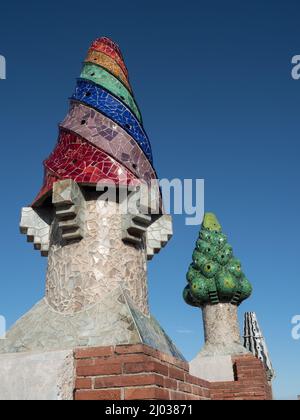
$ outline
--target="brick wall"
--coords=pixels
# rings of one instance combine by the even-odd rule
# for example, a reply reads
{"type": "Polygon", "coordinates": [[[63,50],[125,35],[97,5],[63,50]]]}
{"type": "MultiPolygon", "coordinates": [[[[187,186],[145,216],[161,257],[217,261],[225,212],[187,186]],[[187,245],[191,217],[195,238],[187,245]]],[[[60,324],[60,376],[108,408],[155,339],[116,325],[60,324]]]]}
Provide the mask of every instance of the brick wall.
{"type": "Polygon", "coordinates": [[[260,360],[255,357],[250,355],[245,356],[233,357],[233,365],[235,376],[235,381],[229,382],[216,382],[210,384],[210,391],[211,399],[216,400],[272,400],[272,390],[268,383],[265,370],[260,360]]]}
{"type": "Polygon", "coordinates": [[[183,362],[144,345],[106,347],[79,349],[75,351],[76,371],[75,400],[201,400],[210,399],[209,383],[189,375],[189,365],[183,362]]]}
{"type": "Polygon", "coordinates": [[[271,399],[271,389],[268,385],[264,369],[260,361],[253,356],[244,356],[233,359],[236,381],[228,382],[211,383],[189,375],[189,364],[144,345],[132,345],[126,346],[87,348],[78,349],[75,351],[76,371],[75,400],[186,400],[267,399],[271,399]]]}

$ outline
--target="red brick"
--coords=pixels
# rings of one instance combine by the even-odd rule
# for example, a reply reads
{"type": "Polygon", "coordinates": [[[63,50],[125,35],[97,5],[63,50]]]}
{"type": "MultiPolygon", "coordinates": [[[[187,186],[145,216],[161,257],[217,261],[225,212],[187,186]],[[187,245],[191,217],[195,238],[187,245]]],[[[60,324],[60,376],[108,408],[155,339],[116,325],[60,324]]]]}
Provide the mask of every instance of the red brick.
{"type": "Polygon", "coordinates": [[[82,360],[77,360],[76,363],[77,368],[80,367],[91,366],[95,366],[97,362],[99,365],[99,363],[103,364],[103,360],[101,358],[101,362],[99,362],[99,359],[80,359],[82,360]]]}
{"type": "Polygon", "coordinates": [[[124,373],[138,373],[149,372],[158,373],[165,376],[168,376],[168,367],[158,362],[149,362],[151,363],[145,362],[147,363],[126,363],[124,366],[124,373]]]}
{"type": "Polygon", "coordinates": [[[139,344],[137,345],[131,345],[117,346],[114,351],[118,354],[131,354],[142,353],[153,357],[161,361],[168,363],[186,371],[190,370],[189,369],[189,364],[164,353],[161,352],[146,345],[139,344]]]}
{"type": "Polygon", "coordinates": [[[154,387],[150,387],[148,388],[145,387],[141,388],[129,388],[125,389],[125,400],[169,400],[169,391],[161,388],[154,387]]]}
{"type": "Polygon", "coordinates": [[[186,375],[185,373],[185,382],[195,385],[201,386],[208,389],[210,387],[210,383],[209,382],[196,377],[191,375],[187,373],[186,375]]]}
{"type": "Polygon", "coordinates": [[[77,378],[76,381],[75,385],[75,389],[79,390],[92,389],[92,379],[90,378],[77,378]]]}
{"type": "Polygon", "coordinates": [[[163,377],[156,374],[150,374],[146,375],[129,375],[117,376],[98,378],[95,379],[95,389],[104,388],[125,387],[144,386],[155,385],[163,387],[164,384],[163,377]]]}
{"type": "Polygon", "coordinates": [[[103,363],[98,363],[92,366],[89,366],[77,367],[77,375],[80,376],[95,376],[106,375],[121,374],[122,372],[122,368],[121,364],[111,364],[105,363],[101,362],[103,363]]]}
{"type": "Polygon", "coordinates": [[[86,359],[96,357],[100,357],[109,356],[113,354],[114,350],[114,348],[110,346],[106,347],[86,348],[80,348],[75,350],[75,359],[86,359]]]}
{"type": "Polygon", "coordinates": [[[76,391],[75,396],[75,400],[79,401],[90,400],[105,400],[109,401],[114,400],[121,400],[121,390],[99,390],[97,391],[76,391]]]}
{"type": "Polygon", "coordinates": [[[157,362],[157,360],[151,356],[140,353],[136,353],[134,354],[126,354],[114,355],[104,359],[104,361],[102,358],[102,361],[113,363],[143,363],[153,362],[151,361],[157,362]]]}
{"type": "Polygon", "coordinates": [[[124,354],[141,353],[145,353],[145,346],[142,344],[138,344],[134,345],[120,345],[115,347],[115,353],[118,354],[124,354]]]}
{"type": "Polygon", "coordinates": [[[237,371],[237,375],[239,379],[242,375],[246,376],[244,375],[253,376],[251,377],[257,376],[264,377],[265,375],[265,373],[261,367],[260,369],[254,368],[247,368],[240,370],[237,371]]]}
{"type": "Polygon", "coordinates": [[[259,364],[261,362],[258,359],[250,357],[249,359],[238,359],[238,358],[234,360],[234,363],[239,366],[241,367],[246,366],[255,366],[259,364]]]}
{"type": "Polygon", "coordinates": [[[206,399],[210,399],[210,390],[205,388],[202,388],[202,393],[204,398],[206,399]]]}
{"type": "Polygon", "coordinates": [[[264,379],[256,380],[255,381],[250,378],[248,379],[243,379],[240,381],[238,381],[238,384],[248,388],[251,387],[264,387],[264,383],[265,383],[264,379]]]}
{"type": "Polygon", "coordinates": [[[171,365],[175,365],[174,366],[187,372],[189,371],[189,365],[188,363],[181,360],[175,358],[171,356],[164,353],[160,353],[160,360],[161,360],[171,365]]]}
{"type": "Polygon", "coordinates": [[[229,381],[227,382],[211,382],[210,387],[212,389],[221,389],[231,387],[235,388],[237,383],[235,382],[229,381]]]}
{"type": "Polygon", "coordinates": [[[200,396],[202,396],[200,397],[205,396],[204,390],[201,387],[193,385],[192,388],[192,393],[195,395],[200,396]]]}
{"type": "MultiPolygon", "coordinates": [[[[178,382],[178,391],[179,391],[187,393],[192,393],[192,385],[181,382],[178,382]]],[[[202,392],[201,395],[202,397],[202,392]]]]}
{"type": "Polygon", "coordinates": [[[177,379],[181,381],[184,381],[185,379],[185,372],[182,370],[174,367],[170,367],[169,370],[169,377],[172,378],[177,379]]]}
{"type": "Polygon", "coordinates": [[[150,356],[143,354],[139,353],[141,354],[122,354],[118,355],[114,354],[110,356],[106,357],[96,358],[85,358],[77,360],[76,363],[77,367],[88,366],[93,366],[97,364],[103,364],[108,363],[112,364],[131,363],[138,363],[156,361],[156,359],[150,356]]]}
{"type": "Polygon", "coordinates": [[[177,390],[178,386],[178,384],[177,380],[169,378],[164,378],[164,387],[169,389],[176,390],[177,390]]]}
{"type": "Polygon", "coordinates": [[[251,354],[248,354],[246,355],[233,356],[232,359],[233,360],[242,363],[246,362],[247,363],[248,361],[252,362],[252,363],[257,361],[256,357],[251,354]]]}
{"type": "Polygon", "coordinates": [[[170,391],[170,394],[171,400],[176,400],[183,401],[187,399],[187,395],[181,392],[177,391],[170,391]]]}
{"type": "Polygon", "coordinates": [[[131,355],[142,354],[146,356],[150,356],[158,360],[161,360],[161,352],[155,349],[145,345],[139,344],[135,345],[127,345],[117,346],[115,349],[115,353],[118,355],[131,355]]]}
{"type": "Polygon", "coordinates": [[[211,399],[214,400],[223,400],[224,398],[224,394],[222,393],[215,393],[211,394],[211,399]]]}

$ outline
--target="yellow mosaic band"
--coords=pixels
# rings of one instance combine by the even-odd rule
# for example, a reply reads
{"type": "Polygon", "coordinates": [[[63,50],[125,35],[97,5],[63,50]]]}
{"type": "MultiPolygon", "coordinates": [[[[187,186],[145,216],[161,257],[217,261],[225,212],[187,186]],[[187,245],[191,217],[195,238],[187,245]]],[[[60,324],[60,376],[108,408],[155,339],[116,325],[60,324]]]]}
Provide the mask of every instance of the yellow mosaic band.
{"type": "Polygon", "coordinates": [[[87,57],[84,62],[88,62],[99,65],[103,67],[109,71],[115,76],[132,92],[132,90],[126,77],[121,68],[114,59],[101,52],[93,50],[89,50],[87,57]]]}

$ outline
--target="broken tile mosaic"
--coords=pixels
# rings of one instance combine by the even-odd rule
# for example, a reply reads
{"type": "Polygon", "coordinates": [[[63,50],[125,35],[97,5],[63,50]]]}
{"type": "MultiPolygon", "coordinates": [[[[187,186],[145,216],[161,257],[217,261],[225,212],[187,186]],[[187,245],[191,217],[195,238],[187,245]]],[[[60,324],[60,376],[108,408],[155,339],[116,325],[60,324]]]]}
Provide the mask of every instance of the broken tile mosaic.
{"type": "Polygon", "coordinates": [[[60,126],[59,140],[55,150],[45,162],[44,184],[34,203],[35,206],[40,205],[51,192],[54,183],[59,180],[70,179],[82,184],[94,185],[103,179],[120,179],[120,175],[130,180],[131,177],[138,182],[144,181],[157,191],[156,197],[161,197],[157,176],[152,164],[152,154],[151,145],[143,128],[141,114],[136,103],[129,83],[127,70],[119,46],[107,38],[100,38],[92,43],[82,70],[81,77],[78,81],[75,93],[71,99],[70,111],[60,126]]]}
{"type": "Polygon", "coordinates": [[[141,115],[133,97],[125,86],[114,76],[103,68],[97,65],[89,63],[86,63],[83,67],[80,77],[83,79],[91,81],[96,84],[101,86],[107,90],[115,96],[131,109],[131,110],[141,123],[142,121],[141,115]]]}
{"type": "Polygon", "coordinates": [[[65,131],[61,129],[57,146],[48,159],[44,161],[45,173],[45,177],[44,184],[41,191],[35,200],[33,205],[39,205],[45,196],[52,190],[54,182],[64,179],[71,179],[80,184],[89,185],[96,185],[98,182],[108,180],[114,181],[116,185],[123,184],[128,184],[138,179],[122,165],[109,156],[104,151],[100,150],[82,138],[75,134],[65,131]]]}
{"type": "Polygon", "coordinates": [[[116,61],[112,59],[112,58],[101,52],[90,49],[84,62],[88,62],[102,66],[110,72],[122,82],[132,92],[131,86],[130,85],[128,79],[121,68],[116,61]]]}
{"type": "Polygon", "coordinates": [[[83,103],[96,109],[111,119],[118,124],[130,134],[137,142],[140,146],[151,163],[153,162],[152,152],[150,142],[146,134],[136,118],[126,106],[116,98],[99,86],[81,79],[79,79],[74,93],[72,99],[83,103]]]}
{"type": "Polygon", "coordinates": [[[67,116],[60,126],[73,132],[79,135],[87,140],[95,146],[101,149],[113,157],[120,162],[138,177],[143,180],[150,186],[151,181],[158,179],[156,173],[149,161],[142,150],[139,146],[128,133],[106,116],[87,106],[78,102],[74,102],[67,116]]]}
{"type": "Polygon", "coordinates": [[[111,40],[105,37],[104,37],[96,39],[92,44],[91,47],[92,50],[100,51],[114,59],[122,69],[127,78],[128,76],[128,71],[124,62],[124,60],[122,54],[118,45],[111,40]]]}

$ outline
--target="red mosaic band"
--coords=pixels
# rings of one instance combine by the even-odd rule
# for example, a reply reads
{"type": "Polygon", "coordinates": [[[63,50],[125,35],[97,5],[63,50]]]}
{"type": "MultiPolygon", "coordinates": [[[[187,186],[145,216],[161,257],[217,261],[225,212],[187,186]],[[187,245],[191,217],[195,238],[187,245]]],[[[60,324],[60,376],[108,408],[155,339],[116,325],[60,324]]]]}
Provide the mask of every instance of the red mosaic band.
{"type": "Polygon", "coordinates": [[[111,40],[107,38],[103,37],[102,38],[96,39],[91,45],[91,49],[94,50],[102,52],[110,57],[115,60],[122,69],[127,78],[128,78],[128,71],[124,62],[120,49],[117,44],[116,44],[111,40]]]}
{"type": "Polygon", "coordinates": [[[127,185],[138,179],[122,165],[102,150],[98,149],[81,137],[73,133],[65,131],[61,129],[57,146],[48,159],[44,161],[45,171],[45,178],[43,187],[34,202],[35,206],[39,205],[52,189],[54,183],[59,180],[67,179],[71,179],[80,184],[95,186],[102,181],[112,181],[117,185],[127,185]]]}

